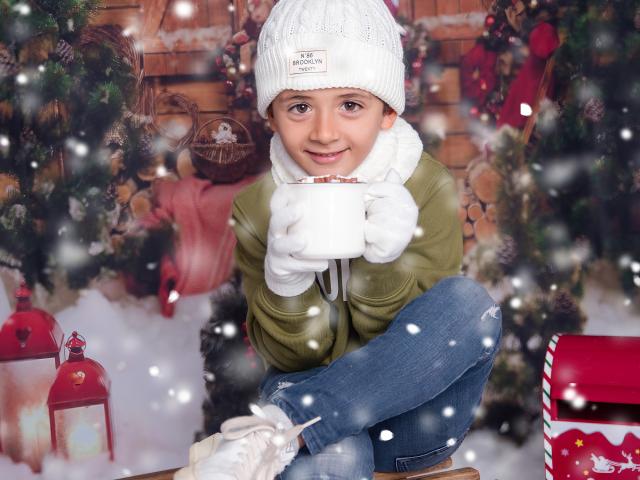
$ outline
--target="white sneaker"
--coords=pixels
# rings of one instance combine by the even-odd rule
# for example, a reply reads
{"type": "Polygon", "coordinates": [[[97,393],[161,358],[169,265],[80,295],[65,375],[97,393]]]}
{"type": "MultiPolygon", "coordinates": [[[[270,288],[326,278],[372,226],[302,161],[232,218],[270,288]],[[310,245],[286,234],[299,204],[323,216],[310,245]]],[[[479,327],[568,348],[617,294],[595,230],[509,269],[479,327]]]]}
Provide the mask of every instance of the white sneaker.
{"type": "Polygon", "coordinates": [[[221,433],[217,433],[191,446],[189,454],[189,465],[174,474],[174,480],[272,480],[290,464],[298,452],[298,435],[307,427],[319,421],[322,417],[317,417],[303,424],[293,426],[280,409],[273,404],[261,409],[255,405],[250,406],[255,415],[234,417],[223,422],[221,426],[221,433]]]}

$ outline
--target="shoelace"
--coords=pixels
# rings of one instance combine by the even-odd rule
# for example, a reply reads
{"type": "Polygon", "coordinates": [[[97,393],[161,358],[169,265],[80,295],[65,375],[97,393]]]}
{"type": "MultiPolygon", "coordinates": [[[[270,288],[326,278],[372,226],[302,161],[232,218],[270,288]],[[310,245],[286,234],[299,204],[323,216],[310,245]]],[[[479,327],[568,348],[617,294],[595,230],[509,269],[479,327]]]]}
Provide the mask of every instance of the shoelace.
{"type": "Polygon", "coordinates": [[[271,440],[268,444],[263,454],[261,463],[254,475],[254,480],[273,480],[275,476],[283,466],[280,456],[283,448],[289,445],[290,442],[296,439],[305,428],[321,420],[320,415],[302,424],[296,425],[287,430],[279,431],[271,440]]]}

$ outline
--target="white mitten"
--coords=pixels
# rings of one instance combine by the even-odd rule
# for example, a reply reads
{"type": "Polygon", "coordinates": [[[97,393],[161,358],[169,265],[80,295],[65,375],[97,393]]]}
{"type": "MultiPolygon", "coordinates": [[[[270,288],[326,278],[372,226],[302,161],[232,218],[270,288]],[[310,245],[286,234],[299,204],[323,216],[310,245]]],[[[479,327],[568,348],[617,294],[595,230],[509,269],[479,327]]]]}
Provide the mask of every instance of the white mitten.
{"type": "Polygon", "coordinates": [[[365,203],[367,211],[367,218],[365,224],[365,237],[366,247],[363,255],[368,262],[375,263],[388,263],[398,258],[402,253],[411,240],[416,228],[418,216],[418,208],[411,194],[402,183],[402,179],[395,170],[391,169],[387,174],[384,181],[372,183],[368,188],[365,194],[365,203]]]}
{"type": "Polygon", "coordinates": [[[278,186],[270,201],[271,216],[269,226],[267,252],[264,263],[265,279],[270,290],[279,295],[289,297],[299,295],[310,287],[315,280],[315,272],[322,272],[328,268],[328,260],[306,260],[295,258],[291,254],[301,251],[305,246],[305,240],[299,236],[288,234],[287,229],[301,218],[303,212],[299,205],[293,202],[289,187],[286,183],[278,186]]]}

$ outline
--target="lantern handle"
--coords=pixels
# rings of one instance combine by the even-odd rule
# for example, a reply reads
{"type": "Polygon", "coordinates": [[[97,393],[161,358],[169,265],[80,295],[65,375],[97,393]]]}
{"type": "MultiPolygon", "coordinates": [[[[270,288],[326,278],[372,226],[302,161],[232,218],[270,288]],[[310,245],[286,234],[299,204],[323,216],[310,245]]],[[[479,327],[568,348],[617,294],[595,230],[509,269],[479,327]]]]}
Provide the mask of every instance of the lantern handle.
{"type": "Polygon", "coordinates": [[[65,361],[69,359],[66,350],[68,350],[70,355],[74,354],[82,359],[84,351],[86,347],[86,341],[85,337],[74,330],[71,335],[65,343],[65,361]]]}
{"type": "Polygon", "coordinates": [[[21,282],[19,287],[15,290],[14,295],[17,301],[16,311],[27,311],[32,309],[31,299],[32,291],[24,280],[21,282]]]}

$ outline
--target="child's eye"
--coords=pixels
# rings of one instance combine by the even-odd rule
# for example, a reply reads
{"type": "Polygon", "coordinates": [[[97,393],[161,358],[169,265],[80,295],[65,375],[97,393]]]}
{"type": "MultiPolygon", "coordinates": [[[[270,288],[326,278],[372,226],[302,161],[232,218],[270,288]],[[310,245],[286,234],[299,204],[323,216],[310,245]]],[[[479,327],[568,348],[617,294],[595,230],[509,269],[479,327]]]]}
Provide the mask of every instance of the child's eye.
{"type": "Polygon", "coordinates": [[[344,104],[348,111],[354,112],[359,110],[358,109],[362,107],[360,105],[356,103],[351,101],[348,101],[344,103],[344,104]]]}
{"type": "Polygon", "coordinates": [[[305,113],[309,110],[305,110],[309,107],[307,104],[300,103],[302,104],[297,104],[288,109],[290,110],[289,111],[295,110],[295,113],[305,113]],[[304,110],[300,110],[300,107],[304,107],[306,109],[304,110]]]}

